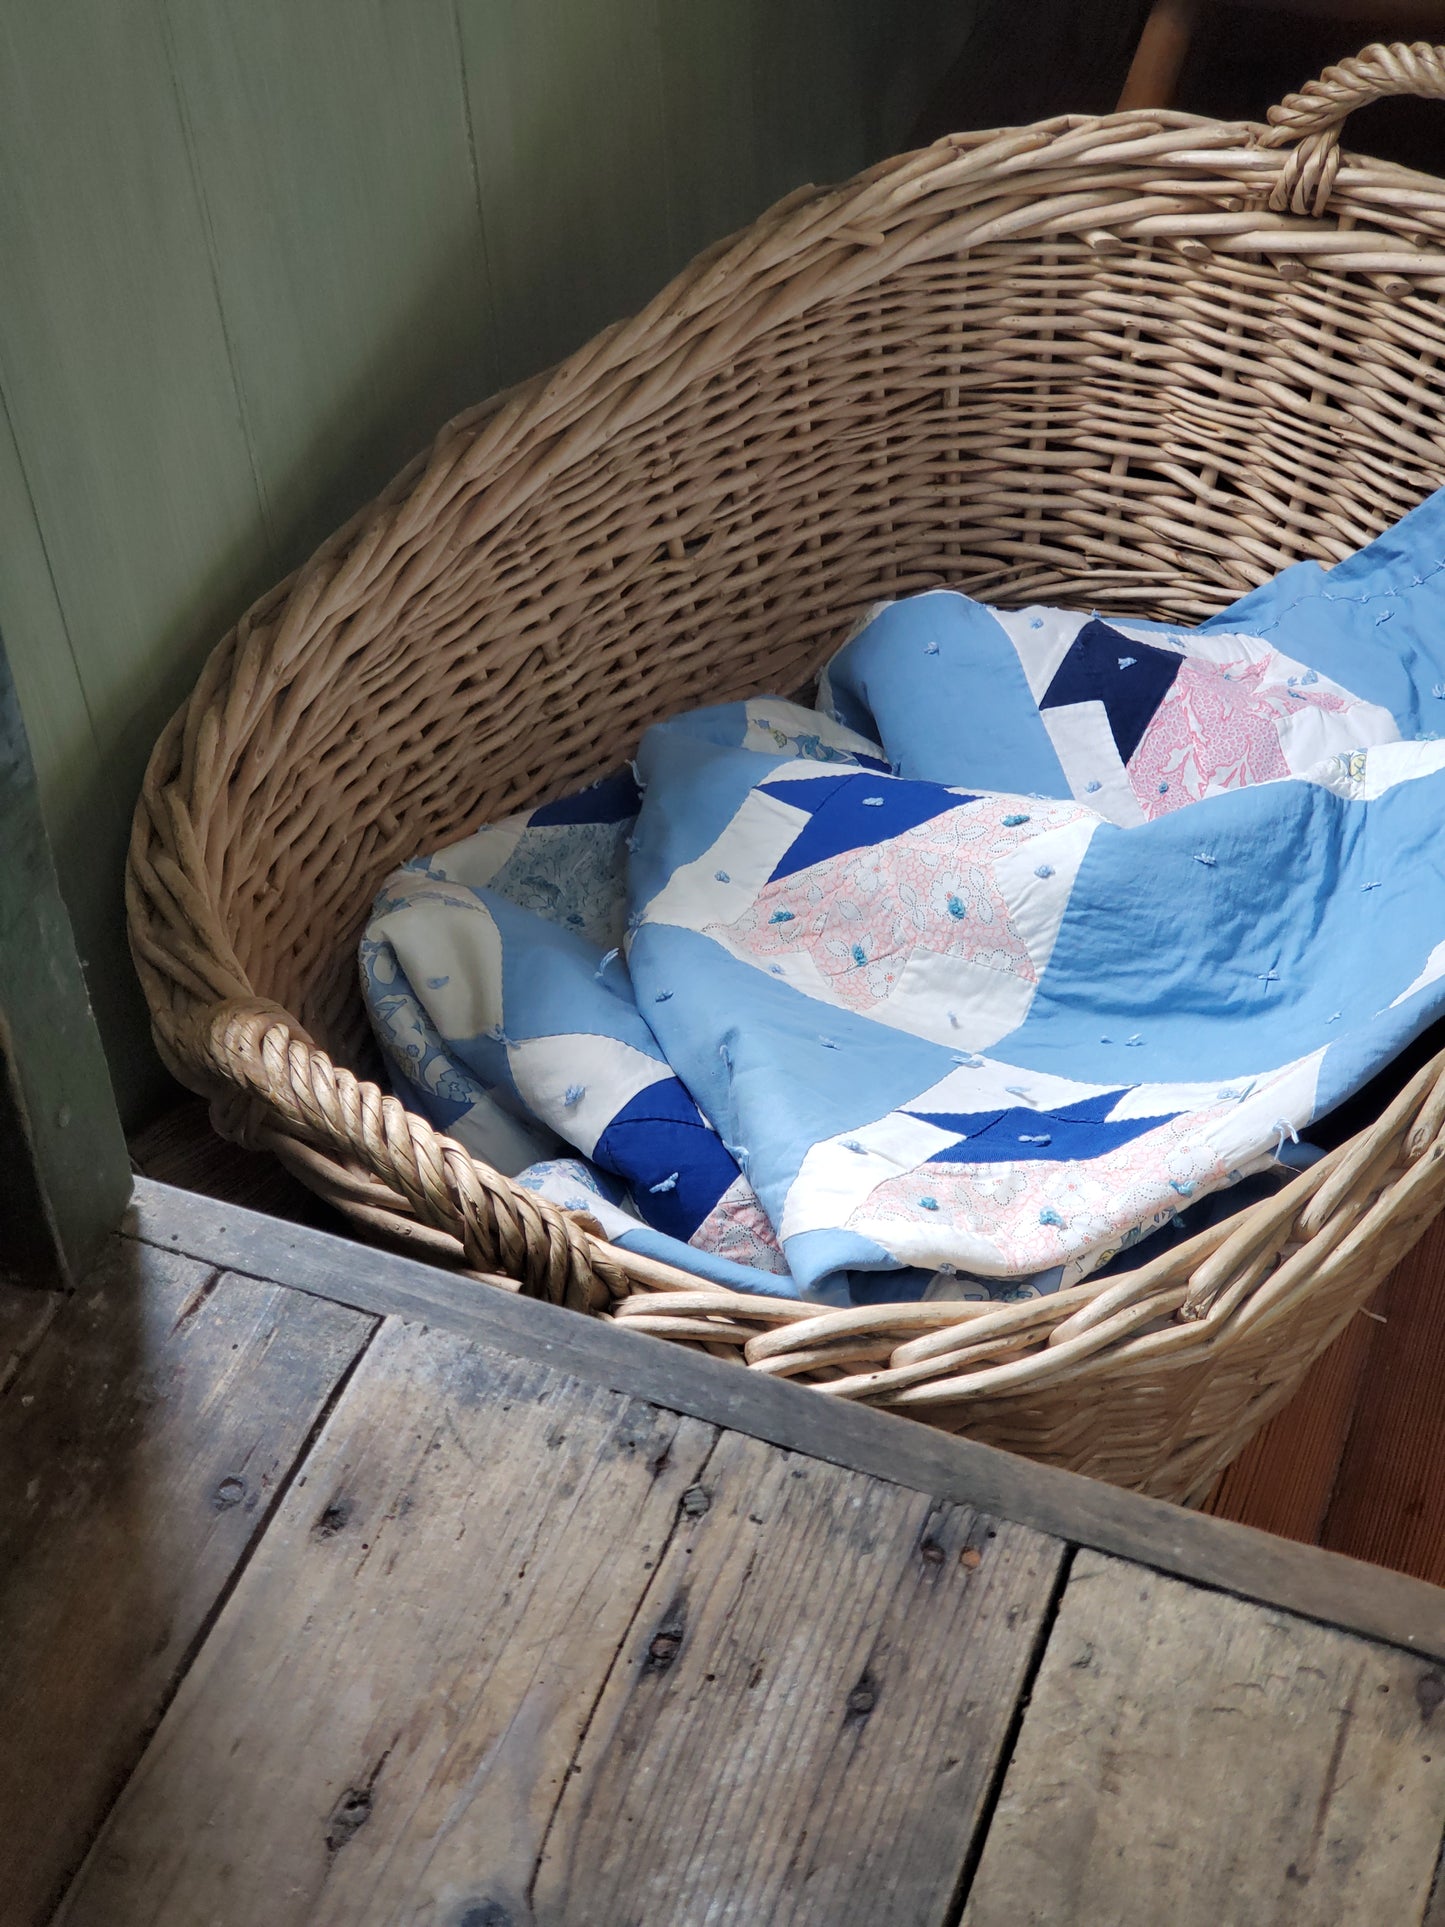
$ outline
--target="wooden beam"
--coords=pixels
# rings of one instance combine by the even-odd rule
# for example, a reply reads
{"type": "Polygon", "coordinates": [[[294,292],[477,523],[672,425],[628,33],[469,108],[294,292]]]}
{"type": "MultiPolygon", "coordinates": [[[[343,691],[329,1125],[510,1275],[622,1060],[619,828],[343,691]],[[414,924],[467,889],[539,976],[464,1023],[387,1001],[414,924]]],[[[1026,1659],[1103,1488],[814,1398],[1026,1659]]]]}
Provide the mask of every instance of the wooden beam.
{"type": "Polygon", "coordinates": [[[1445,1589],[1119,1489],[881,1411],[852,1404],[662,1341],[405,1258],[139,1179],[125,1229],[143,1241],[383,1316],[431,1323],[618,1392],[1033,1528],[1060,1538],[1445,1661],[1445,1589]]]}
{"type": "Polygon", "coordinates": [[[40,813],[30,749],[3,646],[0,640],[0,1226],[0,1276],[48,1285],[76,1280],[86,1271],[125,1208],[130,1191],[130,1166],[111,1083],[40,813]]]}

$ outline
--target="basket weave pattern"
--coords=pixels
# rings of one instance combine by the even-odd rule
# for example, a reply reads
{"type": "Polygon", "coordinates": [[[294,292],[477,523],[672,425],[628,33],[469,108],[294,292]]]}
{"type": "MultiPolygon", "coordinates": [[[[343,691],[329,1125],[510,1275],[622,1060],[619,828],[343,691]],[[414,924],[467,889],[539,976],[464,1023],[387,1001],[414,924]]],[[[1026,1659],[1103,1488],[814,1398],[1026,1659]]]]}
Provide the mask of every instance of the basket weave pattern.
{"type": "Polygon", "coordinates": [[[827,191],[806,189],[694,263],[639,316],[606,332],[557,369],[455,420],[380,498],[244,616],[156,747],[135,821],[127,881],[131,939],[163,1055],[229,1137],[268,1148],[360,1223],[529,1292],[1165,1497],[1196,1497],[1281,1401],[1445,1202],[1445,1058],[1424,1068],[1375,1125],[1267,1201],[1133,1273],[1005,1307],[936,1303],[837,1311],[731,1293],[609,1245],[593,1223],[519,1189],[381,1092],[357,983],[355,946],[377,885],[401,859],[615,769],[648,725],[689,705],[800,687],[868,603],[944,583],[1008,604],[1038,600],[1197,620],[1302,556],[1339,560],[1445,480],[1436,365],[1445,348],[1445,182],[1339,153],[1348,110],[1387,91],[1445,96],[1445,49],[1373,47],[1275,109],[1269,129],[1151,111],[954,137],[827,191]]]}

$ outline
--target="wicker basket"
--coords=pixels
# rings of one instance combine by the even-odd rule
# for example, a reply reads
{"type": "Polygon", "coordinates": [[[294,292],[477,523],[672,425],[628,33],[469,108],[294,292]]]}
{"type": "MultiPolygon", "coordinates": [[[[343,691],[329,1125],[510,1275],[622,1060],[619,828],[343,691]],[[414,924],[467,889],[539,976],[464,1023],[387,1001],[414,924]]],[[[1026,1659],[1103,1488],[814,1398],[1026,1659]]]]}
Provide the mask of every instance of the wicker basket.
{"type": "Polygon", "coordinates": [[[131,937],[163,1055],[228,1136],[271,1149],[314,1189],[367,1226],[542,1296],[1124,1484],[1184,1500],[1204,1491],[1409,1247],[1445,1198],[1445,1057],[1422,1070],[1374,1125],[1277,1194],[1138,1271],[1006,1308],[939,1303],[834,1311],[731,1293],[610,1246],[594,1226],[518,1189],[380,1091],[358,990],[355,945],[377,884],[404,857],[588,781],[628,757],[645,726],[688,705],[801,686],[859,611],[875,600],[946,582],[1006,603],[1042,598],[1170,618],[1203,618],[1302,555],[1334,561],[1365,541],[1445,479],[1436,364],[1445,350],[1445,182],[1338,152],[1349,109],[1388,92],[1445,97],[1445,49],[1374,46],[1274,109],[1269,129],[1148,111],[953,137],[826,191],[804,190],[698,260],[635,319],[609,330],[558,368],[460,418],[372,505],[240,621],[157,746],[136,817],[127,879],[131,937]]]}

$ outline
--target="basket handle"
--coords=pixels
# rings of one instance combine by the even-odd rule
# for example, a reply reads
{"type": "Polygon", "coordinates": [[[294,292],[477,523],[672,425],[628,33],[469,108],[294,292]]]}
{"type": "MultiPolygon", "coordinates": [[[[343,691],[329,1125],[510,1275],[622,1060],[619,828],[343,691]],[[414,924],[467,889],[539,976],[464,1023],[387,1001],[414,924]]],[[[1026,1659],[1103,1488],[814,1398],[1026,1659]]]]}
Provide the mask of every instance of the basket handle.
{"type": "Polygon", "coordinates": [[[1339,141],[1345,120],[1352,111],[1382,97],[1404,94],[1445,100],[1445,47],[1421,43],[1372,44],[1357,55],[1339,63],[1268,111],[1269,131],[1261,138],[1264,146],[1289,148],[1268,203],[1273,211],[1319,216],[1325,212],[1340,164],[1339,141]]]}

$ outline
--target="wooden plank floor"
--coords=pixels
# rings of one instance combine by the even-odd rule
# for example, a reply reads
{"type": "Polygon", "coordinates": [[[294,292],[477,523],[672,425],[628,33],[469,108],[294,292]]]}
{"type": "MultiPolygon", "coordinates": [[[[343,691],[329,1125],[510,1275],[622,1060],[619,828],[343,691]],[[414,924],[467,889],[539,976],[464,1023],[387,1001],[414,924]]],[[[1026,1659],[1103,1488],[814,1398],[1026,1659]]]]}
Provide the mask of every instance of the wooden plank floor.
{"type": "Polygon", "coordinates": [[[143,1184],[128,1234],[43,1332],[12,1307],[0,1330],[27,1334],[0,1417],[0,1924],[81,1927],[753,1927],[753,1923],[1198,1924],[1428,1922],[1445,1820],[1445,1593],[1413,1580],[1079,1479],[319,1233],[143,1184]]]}
{"type": "Polygon", "coordinates": [[[90,1857],[61,1918],[78,1924],[210,1919],[221,1833],[230,1917],[301,1926],[497,1915],[559,1920],[702,1919],[721,1885],[738,1919],[774,1919],[818,1880],[815,1918],[835,1918],[851,1898],[863,1917],[941,1918],[1027,1668],[1063,1549],[1026,1528],[1003,1526],[973,1569],[959,1555],[987,1530],[964,1508],[934,1518],[927,1500],[587,1385],[439,1332],[396,1324],[379,1336],[212,1635],[90,1857]],[[904,1798],[918,1775],[935,1794],[925,1807],[904,1798]],[[958,1741],[965,1702],[981,1710],[958,1741]]]}

